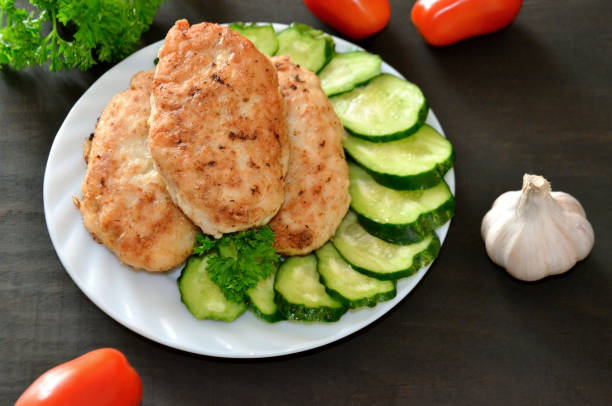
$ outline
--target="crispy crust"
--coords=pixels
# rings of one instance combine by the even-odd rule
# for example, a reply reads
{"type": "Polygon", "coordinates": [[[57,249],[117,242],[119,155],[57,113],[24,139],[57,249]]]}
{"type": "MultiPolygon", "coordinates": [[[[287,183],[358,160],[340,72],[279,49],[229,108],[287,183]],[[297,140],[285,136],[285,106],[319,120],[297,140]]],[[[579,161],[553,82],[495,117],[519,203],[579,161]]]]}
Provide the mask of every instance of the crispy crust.
{"type": "Polygon", "coordinates": [[[174,201],[205,233],[218,237],[225,233],[242,230],[267,223],[279,209],[284,197],[283,190],[288,158],[286,124],[276,71],[268,59],[256,49],[251,42],[225,27],[207,23],[190,26],[186,20],[180,20],[169,32],[159,55],[160,60],[156,68],[153,85],[149,140],[151,153],[174,201]]]}
{"type": "Polygon", "coordinates": [[[94,137],[87,140],[84,155],[88,163],[86,175],[82,185],[82,200],[77,205],[82,214],[84,224],[95,240],[107,246],[122,262],[135,268],[156,271],[168,270],[182,263],[192,251],[197,229],[173,203],[158,172],[154,168],[146,143],[148,131],[147,120],[150,111],[149,100],[152,77],[152,71],[137,73],[132,79],[130,89],[115,96],[108,104],[97,123],[94,137]]]}
{"type": "Polygon", "coordinates": [[[306,254],[322,246],[334,233],[348,209],[350,203],[348,169],[342,146],[343,127],[321,87],[318,77],[313,73],[290,62],[287,56],[271,58],[278,71],[280,87],[286,104],[290,151],[291,158],[285,186],[285,200],[279,212],[269,224],[275,232],[275,247],[280,253],[288,255],[301,255],[306,254]]]}

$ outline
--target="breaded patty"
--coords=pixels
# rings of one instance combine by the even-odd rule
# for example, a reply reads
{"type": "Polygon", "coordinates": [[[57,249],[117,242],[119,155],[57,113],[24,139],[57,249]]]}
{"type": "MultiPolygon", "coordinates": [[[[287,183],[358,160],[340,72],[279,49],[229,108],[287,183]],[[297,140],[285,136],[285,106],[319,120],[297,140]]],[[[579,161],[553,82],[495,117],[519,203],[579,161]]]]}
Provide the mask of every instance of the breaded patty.
{"type": "Polygon", "coordinates": [[[82,214],[84,224],[95,240],[104,244],[124,263],[136,268],[151,271],[161,271],[170,269],[182,263],[192,252],[197,228],[174,204],[159,173],[155,169],[147,147],[148,119],[150,108],[149,100],[153,75],[151,71],[137,73],[131,80],[130,89],[115,96],[105,108],[96,126],[93,140],[85,145],[85,157],[88,164],[85,178],[82,184],[82,201],[75,200],[82,214]]]}
{"type": "Polygon", "coordinates": [[[207,234],[219,237],[224,233],[238,231],[265,224],[278,212],[283,200],[284,177],[287,169],[288,148],[284,110],[279,90],[276,70],[267,57],[257,51],[251,42],[226,27],[205,23],[190,26],[186,20],[180,20],[167,34],[164,45],[159,52],[159,60],[154,77],[150,120],[149,145],[155,163],[166,183],[169,192],[177,205],[207,234]]]}
{"type": "Polygon", "coordinates": [[[281,56],[271,58],[278,71],[279,82],[286,106],[290,151],[290,159],[285,188],[285,200],[279,212],[269,224],[275,232],[275,247],[279,253],[290,255],[299,255],[306,254],[323,245],[334,233],[348,209],[350,201],[348,190],[349,182],[347,165],[342,147],[343,127],[332,106],[321,88],[318,77],[313,73],[290,62],[288,57],[281,56]]]}

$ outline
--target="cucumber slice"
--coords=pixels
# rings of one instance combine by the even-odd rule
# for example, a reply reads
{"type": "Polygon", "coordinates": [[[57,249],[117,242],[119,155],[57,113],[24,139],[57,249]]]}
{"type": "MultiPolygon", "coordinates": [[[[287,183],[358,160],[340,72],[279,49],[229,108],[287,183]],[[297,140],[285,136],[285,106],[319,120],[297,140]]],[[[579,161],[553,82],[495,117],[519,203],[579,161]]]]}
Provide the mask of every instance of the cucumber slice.
{"type": "Polygon", "coordinates": [[[233,302],[227,300],[219,288],[210,278],[206,270],[206,266],[209,258],[214,254],[210,254],[204,257],[196,256],[191,256],[177,281],[182,301],[191,313],[198,319],[211,319],[225,321],[233,321],[246,310],[246,304],[233,302]]]}
{"type": "Polygon", "coordinates": [[[440,247],[440,242],[435,233],[428,235],[423,241],[409,245],[395,245],[382,240],[371,235],[360,225],[354,212],[349,211],[337,230],[332,242],[342,257],[356,270],[366,275],[383,280],[396,279],[412,275],[420,269],[433,261],[438,254],[440,247]]]}
{"type": "Polygon", "coordinates": [[[241,22],[229,24],[229,28],[250,40],[259,51],[269,56],[274,56],[279,46],[274,29],[272,25],[256,25],[255,23],[245,24],[241,22]]]}
{"type": "Polygon", "coordinates": [[[340,255],[334,247],[332,243],[328,242],[316,251],[316,255],[318,259],[318,269],[321,279],[330,295],[342,302],[350,308],[354,309],[365,306],[373,307],[379,302],[392,299],[396,294],[396,289],[394,281],[386,280],[385,281],[367,276],[353,269],[350,264],[343,260],[340,255]]]}
{"type": "Polygon", "coordinates": [[[428,189],[438,184],[443,178],[445,174],[454,164],[455,155],[451,143],[431,127],[425,124],[411,136],[400,140],[383,143],[374,143],[349,135],[343,141],[343,145],[348,154],[364,168],[378,183],[394,189],[405,190],[428,189]]]}
{"type": "Polygon", "coordinates": [[[247,293],[250,303],[250,307],[257,316],[268,322],[273,323],[284,319],[283,315],[278,311],[278,307],[274,300],[275,296],[274,286],[275,274],[270,274],[267,279],[262,280],[254,287],[248,290],[247,293]]]}
{"type": "Polygon", "coordinates": [[[454,198],[445,182],[441,181],[435,186],[426,190],[401,191],[388,188],[377,183],[365,170],[353,163],[349,163],[349,170],[351,206],[358,216],[360,224],[371,234],[388,242],[399,244],[409,244],[420,241],[440,226],[447,222],[454,214],[455,203],[454,198]]]}
{"type": "Polygon", "coordinates": [[[280,45],[275,55],[288,55],[293,63],[298,64],[316,73],[320,71],[330,60],[334,52],[335,46],[332,38],[320,31],[303,24],[294,23],[276,35],[280,45]]]}
{"type": "Polygon", "coordinates": [[[382,60],[380,56],[366,52],[360,51],[353,51],[334,55],[330,62],[323,68],[319,74],[322,88],[327,96],[331,96],[351,90],[357,86],[366,82],[379,74],[382,60]]]}
{"type": "Polygon", "coordinates": [[[425,121],[429,110],[428,103],[419,87],[398,77],[388,74],[381,74],[376,77],[366,84],[351,91],[331,98],[331,102],[346,129],[353,135],[374,142],[385,142],[405,138],[418,130],[425,121]]]}
{"type": "Polygon", "coordinates": [[[274,287],[278,294],[276,300],[280,311],[288,320],[315,321],[321,321],[326,322],[337,321],[346,311],[345,305],[326,294],[325,286],[320,283],[317,268],[317,261],[314,254],[302,257],[290,257],[281,265],[277,273],[274,287]]]}

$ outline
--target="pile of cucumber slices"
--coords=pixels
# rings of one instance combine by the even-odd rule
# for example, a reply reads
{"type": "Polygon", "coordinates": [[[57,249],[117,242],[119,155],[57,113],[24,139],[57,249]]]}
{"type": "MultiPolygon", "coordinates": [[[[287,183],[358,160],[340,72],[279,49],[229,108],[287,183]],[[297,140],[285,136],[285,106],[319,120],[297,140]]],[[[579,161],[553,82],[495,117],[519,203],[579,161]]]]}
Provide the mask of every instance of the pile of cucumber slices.
{"type": "Polygon", "coordinates": [[[396,297],[396,280],[412,275],[435,259],[440,249],[440,241],[434,231],[452,218],[455,207],[454,197],[444,180],[445,173],[453,167],[455,157],[451,143],[425,122],[429,109],[428,101],[417,86],[401,78],[380,71],[381,57],[362,51],[335,53],[332,38],[303,24],[293,24],[277,34],[271,25],[247,25],[239,23],[229,26],[251,40],[260,51],[269,55],[289,55],[292,61],[318,73],[323,87],[345,128],[346,134],[343,144],[349,158],[351,208],[330,241],[310,255],[285,258],[277,271],[248,292],[248,305],[229,302],[206,274],[206,258],[191,257],[178,281],[182,300],[196,317],[232,321],[249,308],[259,317],[269,322],[288,320],[327,322],[337,321],[348,310],[376,304],[396,297]]]}

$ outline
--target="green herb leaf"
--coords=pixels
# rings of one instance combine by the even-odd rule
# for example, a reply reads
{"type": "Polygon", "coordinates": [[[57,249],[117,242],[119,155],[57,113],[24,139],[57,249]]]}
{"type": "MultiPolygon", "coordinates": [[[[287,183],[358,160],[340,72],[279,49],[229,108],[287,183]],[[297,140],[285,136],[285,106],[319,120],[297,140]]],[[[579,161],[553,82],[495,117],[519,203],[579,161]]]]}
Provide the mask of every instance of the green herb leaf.
{"type": "Polygon", "coordinates": [[[216,242],[219,256],[210,258],[207,265],[207,270],[210,277],[220,288],[226,298],[231,301],[244,303],[247,290],[253,287],[261,280],[266,278],[277,268],[280,258],[274,249],[274,233],[269,226],[260,227],[241,232],[226,235],[216,242]]]}
{"type": "Polygon", "coordinates": [[[9,66],[17,69],[49,63],[49,69],[54,71],[76,67],[82,70],[88,69],[99,61],[111,62],[125,57],[131,53],[145,30],[150,26],[162,0],[100,0],[92,1],[70,0],[29,0],[36,10],[31,12],[15,7],[15,0],[0,0],[0,67],[9,66]],[[72,39],[68,40],[61,37],[59,31],[61,24],[75,28],[72,39]],[[42,31],[48,20],[52,29],[48,33],[42,31]]]}
{"type": "Polygon", "coordinates": [[[193,253],[200,256],[206,254],[210,250],[216,246],[216,240],[209,238],[211,237],[206,236],[202,233],[196,234],[196,241],[194,245],[194,249],[193,253]]]}

